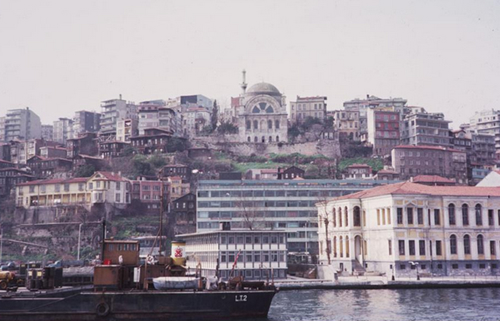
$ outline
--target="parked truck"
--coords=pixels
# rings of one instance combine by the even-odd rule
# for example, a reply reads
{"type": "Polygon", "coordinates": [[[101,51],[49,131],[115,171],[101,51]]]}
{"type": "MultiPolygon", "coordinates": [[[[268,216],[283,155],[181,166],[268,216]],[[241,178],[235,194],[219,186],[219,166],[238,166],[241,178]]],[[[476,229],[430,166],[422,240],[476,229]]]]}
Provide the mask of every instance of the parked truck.
{"type": "Polygon", "coordinates": [[[17,278],[14,272],[8,271],[0,271],[0,290],[5,290],[10,286],[19,286],[23,284],[24,284],[23,280],[17,278]]]}

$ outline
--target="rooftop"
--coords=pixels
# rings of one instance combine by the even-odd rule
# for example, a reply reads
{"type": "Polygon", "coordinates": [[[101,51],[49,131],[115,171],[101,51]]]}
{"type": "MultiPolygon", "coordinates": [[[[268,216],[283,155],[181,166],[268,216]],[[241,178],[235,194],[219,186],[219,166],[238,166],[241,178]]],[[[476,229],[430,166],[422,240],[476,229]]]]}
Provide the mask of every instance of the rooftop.
{"type": "Polygon", "coordinates": [[[389,195],[419,195],[442,196],[453,196],[476,197],[485,197],[489,196],[500,197],[500,187],[488,187],[466,186],[432,186],[409,182],[402,182],[394,184],[381,186],[366,190],[332,199],[335,200],[358,199],[363,199],[380,196],[389,195]]]}

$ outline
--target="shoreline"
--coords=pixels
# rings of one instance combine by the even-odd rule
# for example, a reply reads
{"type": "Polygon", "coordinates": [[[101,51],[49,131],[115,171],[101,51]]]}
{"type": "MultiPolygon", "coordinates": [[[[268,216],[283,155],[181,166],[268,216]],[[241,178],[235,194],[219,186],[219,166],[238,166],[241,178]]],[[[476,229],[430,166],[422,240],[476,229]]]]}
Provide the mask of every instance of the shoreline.
{"type": "Polygon", "coordinates": [[[433,278],[427,277],[418,279],[414,278],[401,278],[393,281],[385,277],[351,277],[341,277],[337,280],[317,279],[305,279],[293,278],[285,280],[274,281],[275,286],[279,288],[280,291],[295,290],[324,289],[338,290],[359,289],[415,289],[438,288],[493,288],[500,287],[500,278],[475,278],[471,277],[467,278],[433,278]]]}

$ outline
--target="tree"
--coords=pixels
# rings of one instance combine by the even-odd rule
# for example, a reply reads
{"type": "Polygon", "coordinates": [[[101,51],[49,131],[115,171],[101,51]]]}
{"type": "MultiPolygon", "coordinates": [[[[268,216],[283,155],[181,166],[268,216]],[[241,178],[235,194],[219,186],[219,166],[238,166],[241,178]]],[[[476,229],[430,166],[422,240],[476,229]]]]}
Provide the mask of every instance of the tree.
{"type": "Polygon", "coordinates": [[[88,164],[81,166],[77,169],[75,173],[75,177],[89,177],[93,175],[95,171],[95,167],[91,164],[88,164]]]}
{"type": "Polygon", "coordinates": [[[217,102],[218,101],[214,100],[212,112],[211,117],[211,125],[212,131],[215,131],[217,129],[218,117],[218,107],[217,102]]]}
{"type": "Polygon", "coordinates": [[[165,158],[160,154],[155,154],[151,156],[148,161],[154,168],[161,168],[167,164],[167,162],[165,158]]]}
{"type": "Polygon", "coordinates": [[[148,161],[147,157],[144,155],[138,154],[138,155],[133,156],[132,161],[134,176],[143,176],[154,175],[155,173],[151,165],[148,161]]]}
{"type": "Polygon", "coordinates": [[[217,132],[222,135],[227,134],[237,134],[238,132],[238,127],[232,124],[233,123],[225,122],[223,121],[217,129],[217,132]]]}
{"type": "Polygon", "coordinates": [[[325,237],[326,247],[325,249],[327,256],[328,265],[332,264],[331,263],[331,251],[329,235],[329,227],[330,221],[328,213],[328,202],[327,197],[319,197],[317,202],[318,206],[318,220],[319,226],[324,225],[325,233],[325,237]]]}
{"type": "Polygon", "coordinates": [[[187,141],[187,140],[176,137],[172,137],[169,141],[166,146],[167,150],[167,152],[171,153],[179,151],[179,152],[183,152],[185,150],[189,148],[189,144],[187,141]]]}

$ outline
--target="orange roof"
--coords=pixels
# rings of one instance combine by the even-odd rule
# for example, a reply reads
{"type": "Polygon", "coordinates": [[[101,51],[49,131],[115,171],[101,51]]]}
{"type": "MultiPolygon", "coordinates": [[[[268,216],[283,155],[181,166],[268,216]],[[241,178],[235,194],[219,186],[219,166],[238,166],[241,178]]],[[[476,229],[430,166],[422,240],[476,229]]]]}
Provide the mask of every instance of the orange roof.
{"type": "Polygon", "coordinates": [[[454,180],[443,177],[436,175],[419,175],[413,178],[413,182],[417,183],[421,182],[422,183],[451,183],[455,184],[456,183],[454,180]]]}
{"type": "Polygon", "coordinates": [[[119,174],[114,172],[100,171],[99,171],[95,173],[97,173],[101,174],[103,176],[107,179],[113,181],[122,181],[124,180],[122,176],[119,174]]]}
{"type": "Polygon", "coordinates": [[[500,187],[488,187],[466,186],[432,186],[409,182],[403,182],[381,186],[362,191],[348,195],[342,196],[332,200],[356,199],[360,199],[386,195],[422,195],[445,196],[496,196],[500,197],[500,187]]]}
{"type": "Polygon", "coordinates": [[[18,186],[37,185],[59,184],[72,183],[82,183],[87,181],[89,177],[79,177],[81,178],[61,179],[55,179],[37,180],[18,184],[18,186]]]}

